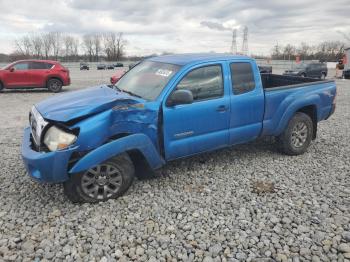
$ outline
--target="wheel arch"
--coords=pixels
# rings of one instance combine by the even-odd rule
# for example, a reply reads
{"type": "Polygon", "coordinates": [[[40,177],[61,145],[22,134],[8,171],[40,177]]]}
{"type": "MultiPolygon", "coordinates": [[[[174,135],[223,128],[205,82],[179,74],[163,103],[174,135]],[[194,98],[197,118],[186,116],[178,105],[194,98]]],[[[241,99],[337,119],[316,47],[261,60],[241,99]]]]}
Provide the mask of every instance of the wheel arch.
{"type": "MultiPolygon", "coordinates": [[[[145,156],[141,150],[135,148],[127,151],[126,152],[134,165],[135,169],[135,174],[138,178],[142,178],[149,177],[154,171],[151,167],[145,156]]],[[[108,138],[106,143],[114,141],[127,136],[132,135],[131,133],[120,133],[108,138]]]]}
{"type": "Polygon", "coordinates": [[[314,129],[313,134],[313,139],[317,138],[316,137],[317,132],[318,112],[318,106],[320,103],[320,97],[317,95],[312,95],[302,100],[295,100],[295,102],[289,105],[285,110],[285,111],[280,120],[275,133],[276,136],[280,135],[285,129],[292,118],[297,112],[301,112],[307,114],[312,120],[314,129]]]}
{"type": "Polygon", "coordinates": [[[145,168],[148,165],[151,170],[159,168],[165,163],[151,141],[146,135],[142,134],[134,134],[130,135],[126,134],[121,134],[116,137],[108,142],[93,150],[88,153],[81,158],[70,168],[69,172],[70,174],[82,172],[107,160],[122,153],[127,153],[130,157],[134,164],[136,168],[140,170],[143,163],[145,168]]]}
{"type": "Polygon", "coordinates": [[[62,84],[62,86],[64,82],[63,81],[59,76],[48,76],[46,80],[45,85],[47,88],[48,83],[51,79],[55,79],[59,80],[62,84]]]}

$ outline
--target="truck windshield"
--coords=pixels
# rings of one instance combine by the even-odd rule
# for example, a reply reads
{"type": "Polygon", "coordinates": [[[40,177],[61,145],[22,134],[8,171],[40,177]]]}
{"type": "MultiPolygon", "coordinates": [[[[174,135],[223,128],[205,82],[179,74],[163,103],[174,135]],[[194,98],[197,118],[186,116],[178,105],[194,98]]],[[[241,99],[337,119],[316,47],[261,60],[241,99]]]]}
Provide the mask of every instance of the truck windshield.
{"type": "Polygon", "coordinates": [[[177,65],[158,62],[144,61],[133,68],[126,74],[117,82],[117,88],[121,90],[147,100],[155,100],[159,95],[168,82],[172,77],[181,67],[177,65]]]}

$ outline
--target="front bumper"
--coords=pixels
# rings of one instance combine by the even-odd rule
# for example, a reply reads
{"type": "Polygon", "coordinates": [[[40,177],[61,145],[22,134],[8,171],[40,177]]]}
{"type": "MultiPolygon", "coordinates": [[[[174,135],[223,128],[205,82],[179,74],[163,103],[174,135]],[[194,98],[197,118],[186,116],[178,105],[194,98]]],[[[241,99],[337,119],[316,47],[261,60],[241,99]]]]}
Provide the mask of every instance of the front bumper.
{"type": "Polygon", "coordinates": [[[71,80],[69,76],[64,80],[63,86],[64,85],[65,86],[69,86],[71,84],[71,80]]]}
{"type": "Polygon", "coordinates": [[[48,183],[59,183],[68,180],[68,163],[72,153],[76,151],[77,147],[69,148],[65,150],[52,152],[38,152],[33,150],[31,146],[30,129],[28,126],[24,131],[24,134],[21,148],[21,152],[22,158],[24,162],[25,167],[30,177],[39,182],[48,183]]]}

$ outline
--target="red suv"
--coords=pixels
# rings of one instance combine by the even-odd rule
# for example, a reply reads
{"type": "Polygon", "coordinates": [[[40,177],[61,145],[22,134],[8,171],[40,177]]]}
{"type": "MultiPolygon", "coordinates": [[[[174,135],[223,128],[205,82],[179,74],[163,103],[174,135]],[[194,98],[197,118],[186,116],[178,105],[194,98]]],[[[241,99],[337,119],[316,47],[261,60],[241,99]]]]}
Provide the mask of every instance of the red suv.
{"type": "Polygon", "coordinates": [[[47,88],[53,92],[60,92],[63,86],[70,85],[70,79],[69,70],[56,61],[44,60],[22,60],[14,62],[0,70],[0,91],[5,88],[11,89],[14,88],[47,88]]]}

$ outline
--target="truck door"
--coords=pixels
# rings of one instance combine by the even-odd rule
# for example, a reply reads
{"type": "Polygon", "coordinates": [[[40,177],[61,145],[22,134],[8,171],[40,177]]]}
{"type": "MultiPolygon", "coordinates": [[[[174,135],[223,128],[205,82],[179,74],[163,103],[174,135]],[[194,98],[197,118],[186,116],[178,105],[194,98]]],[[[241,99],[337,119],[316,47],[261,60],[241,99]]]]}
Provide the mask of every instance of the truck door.
{"type": "Polygon", "coordinates": [[[6,84],[5,82],[6,87],[10,88],[13,87],[26,87],[30,85],[30,80],[28,75],[29,63],[27,62],[20,62],[10,67],[12,68],[7,71],[4,81],[5,80],[6,84]]]}
{"type": "Polygon", "coordinates": [[[218,148],[223,147],[228,145],[228,133],[230,110],[230,99],[228,87],[229,82],[225,83],[224,72],[224,65],[220,63],[201,65],[186,71],[175,84],[173,89],[163,103],[163,123],[165,156],[167,160],[175,159],[218,148]],[[174,91],[181,89],[185,89],[191,91],[193,95],[193,103],[173,106],[167,106],[166,102],[174,91]]]}
{"type": "Polygon", "coordinates": [[[46,78],[49,73],[48,63],[40,62],[31,62],[29,66],[28,74],[31,79],[31,86],[36,87],[44,87],[46,78]]]}
{"type": "Polygon", "coordinates": [[[231,62],[229,65],[231,73],[230,76],[230,84],[232,93],[230,102],[231,106],[229,137],[229,143],[234,144],[243,143],[257,138],[262,130],[262,125],[264,113],[264,93],[258,68],[255,63],[249,61],[245,62],[231,62]]]}

